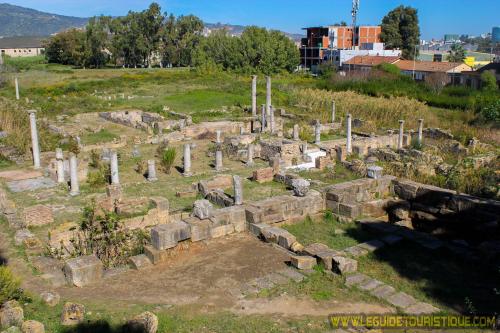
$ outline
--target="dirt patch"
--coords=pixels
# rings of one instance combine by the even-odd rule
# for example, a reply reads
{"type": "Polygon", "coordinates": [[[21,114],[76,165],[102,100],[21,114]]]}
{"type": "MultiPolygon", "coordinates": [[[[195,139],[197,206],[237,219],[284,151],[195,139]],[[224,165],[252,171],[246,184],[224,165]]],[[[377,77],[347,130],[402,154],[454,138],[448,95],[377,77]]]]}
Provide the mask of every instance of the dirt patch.
{"type": "Polygon", "coordinates": [[[271,314],[295,317],[306,316],[319,316],[324,317],[334,313],[354,313],[375,314],[392,313],[396,312],[392,308],[376,304],[358,303],[347,303],[335,301],[336,300],[318,302],[308,299],[301,299],[288,296],[281,296],[273,299],[259,298],[257,299],[241,300],[237,302],[236,306],[231,309],[234,313],[245,315],[267,315],[271,314]]]}
{"type": "Polygon", "coordinates": [[[91,300],[95,301],[109,299],[154,304],[167,304],[182,305],[196,303],[221,307],[231,307],[237,299],[231,294],[232,289],[249,280],[277,271],[286,267],[285,263],[288,258],[284,253],[246,234],[230,235],[226,238],[211,241],[205,247],[195,246],[191,247],[170,260],[144,271],[129,271],[103,280],[93,285],[82,288],[75,288],[63,287],[58,290],[64,298],[71,299],[91,300]]]}
{"type": "Polygon", "coordinates": [[[41,171],[31,170],[10,170],[8,171],[4,171],[0,172],[0,178],[2,178],[6,180],[7,181],[16,181],[30,179],[41,177],[44,175],[41,171]]]}

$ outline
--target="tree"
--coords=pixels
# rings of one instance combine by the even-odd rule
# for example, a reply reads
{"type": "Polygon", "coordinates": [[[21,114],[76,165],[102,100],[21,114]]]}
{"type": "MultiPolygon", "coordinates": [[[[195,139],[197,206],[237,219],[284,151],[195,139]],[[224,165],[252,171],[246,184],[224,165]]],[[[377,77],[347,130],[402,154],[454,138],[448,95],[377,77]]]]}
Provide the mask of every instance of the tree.
{"type": "Polygon", "coordinates": [[[448,60],[451,62],[463,62],[465,58],[465,51],[462,45],[458,43],[456,43],[452,45],[450,50],[449,53],[448,60]]]}
{"type": "Polygon", "coordinates": [[[66,65],[83,66],[85,65],[86,53],[86,35],[84,31],[73,29],[61,32],[45,41],[44,40],[45,55],[49,63],[58,63],[66,65]]]}
{"type": "Polygon", "coordinates": [[[481,75],[481,85],[483,90],[494,91],[498,89],[497,81],[495,76],[492,72],[488,71],[484,71],[481,75]]]}
{"type": "Polygon", "coordinates": [[[383,19],[381,26],[382,30],[380,36],[385,45],[389,49],[398,48],[402,50],[402,56],[406,59],[413,59],[415,55],[418,55],[418,48],[420,37],[420,31],[419,26],[418,13],[416,8],[400,6],[389,12],[383,19]]]}
{"type": "Polygon", "coordinates": [[[108,57],[106,53],[106,49],[108,45],[109,23],[112,18],[105,16],[98,17],[94,17],[90,19],[86,27],[86,32],[85,63],[91,67],[100,68],[106,64],[108,57]]]}

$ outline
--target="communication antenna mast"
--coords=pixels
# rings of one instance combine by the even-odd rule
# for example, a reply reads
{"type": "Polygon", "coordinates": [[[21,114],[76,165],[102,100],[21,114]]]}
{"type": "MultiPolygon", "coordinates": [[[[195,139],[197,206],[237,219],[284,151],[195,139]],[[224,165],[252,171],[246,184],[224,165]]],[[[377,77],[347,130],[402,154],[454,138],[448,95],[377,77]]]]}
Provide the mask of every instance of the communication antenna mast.
{"type": "Polygon", "coordinates": [[[352,26],[353,32],[352,45],[352,49],[355,49],[356,41],[356,30],[357,16],[359,9],[360,0],[352,0],[352,13],[351,11],[352,17],[352,21],[353,25],[352,26]]]}

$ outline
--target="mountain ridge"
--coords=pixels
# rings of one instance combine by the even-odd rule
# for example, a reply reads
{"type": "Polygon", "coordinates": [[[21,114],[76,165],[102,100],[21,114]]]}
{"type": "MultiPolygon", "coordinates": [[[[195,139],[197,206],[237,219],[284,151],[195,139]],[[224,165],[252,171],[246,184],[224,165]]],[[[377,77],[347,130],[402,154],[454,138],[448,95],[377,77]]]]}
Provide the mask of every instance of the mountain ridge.
{"type": "MultiPolygon", "coordinates": [[[[40,36],[48,36],[61,31],[71,28],[80,28],[85,26],[89,18],[59,15],[40,11],[33,9],[6,3],[0,3],[0,37],[40,36]]],[[[238,35],[247,27],[242,25],[218,23],[205,23],[205,27],[212,30],[226,28],[231,34],[238,35]]],[[[297,41],[302,37],[300,34],[295,34],[283,32],[287,36],[297,41]]]]}

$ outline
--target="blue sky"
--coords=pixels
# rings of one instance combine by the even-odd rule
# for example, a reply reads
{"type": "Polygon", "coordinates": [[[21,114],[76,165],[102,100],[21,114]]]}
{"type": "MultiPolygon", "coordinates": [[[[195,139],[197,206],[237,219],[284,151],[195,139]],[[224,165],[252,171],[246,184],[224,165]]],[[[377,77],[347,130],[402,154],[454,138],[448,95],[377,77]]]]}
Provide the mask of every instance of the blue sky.
{"type": "MultiPolygon", "coordinates": [[[[343,20],[350,22],[351,0],[330,0],[316,1],[292,0],[157,0],[163,10],[176,15],[185,14],[195,14],[207,22],[214,23],[218,22],[245,25],[257,25],[297,33],[301,33],[301,27],[331,24],[343,20]]],[[[362,24],[379,24],[383,16],[391,9],[401,4],[416,7],[419,11],[422,39],[441,38],[446,33],[469,34],[477,35],[490,31],[493,26],[500,26],[500,0],[416,0],[412,1],[402,0],[360,0],[361,4],[358,22],[362,24]]],[[[151,0],[4,0],[9,3],[63,15],[80,16],[92,16],[101,14],[117,16],[126,14],[128,10],[142,10],[150,4],[151,0]]]]}

